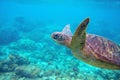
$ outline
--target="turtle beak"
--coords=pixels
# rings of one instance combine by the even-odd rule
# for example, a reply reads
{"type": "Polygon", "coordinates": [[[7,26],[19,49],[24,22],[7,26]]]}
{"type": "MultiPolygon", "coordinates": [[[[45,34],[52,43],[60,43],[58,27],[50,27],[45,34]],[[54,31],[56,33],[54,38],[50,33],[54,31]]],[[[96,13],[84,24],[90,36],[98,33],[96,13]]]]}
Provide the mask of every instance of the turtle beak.
{"type": "Polygon", "coordinates": [[[56,39],[54,37],[54,33],[52,33],[51,36],[51,38],[56,39]]]}

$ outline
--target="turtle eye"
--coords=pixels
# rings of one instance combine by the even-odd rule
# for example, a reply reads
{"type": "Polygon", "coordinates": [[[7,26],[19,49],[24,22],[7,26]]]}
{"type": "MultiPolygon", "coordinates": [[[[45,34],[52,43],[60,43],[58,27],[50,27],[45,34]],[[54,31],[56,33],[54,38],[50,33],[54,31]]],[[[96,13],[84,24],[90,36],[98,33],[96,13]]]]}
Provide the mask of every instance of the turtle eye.
{"type": "Polygon", "coordinates": [[[58,39],[59,37],[58,33],[57,35],[56,33],[54,36],[54,39],[58,39]]]}

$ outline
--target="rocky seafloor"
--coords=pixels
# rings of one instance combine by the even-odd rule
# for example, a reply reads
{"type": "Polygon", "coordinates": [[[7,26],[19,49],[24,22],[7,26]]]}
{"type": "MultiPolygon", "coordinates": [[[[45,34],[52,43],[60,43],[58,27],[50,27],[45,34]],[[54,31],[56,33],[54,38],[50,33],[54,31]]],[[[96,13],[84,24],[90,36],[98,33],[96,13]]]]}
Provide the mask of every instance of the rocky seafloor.
{"type": "MultiPolygon", "coordinates": [[[[37,43],[29,39],[21,39],[16,42],[14,42],[6,46],[1,47],[0,50],[1,51],[0,54],[0,80],[120,80],[120,71],[114,70],[115,71],[103,69],[98,68],[88,65],[81,61],[77,59],[72,56],[70,50],[62,46],[56,45],[57,44],[52,44],[48,45],[47,43],[37,43]]],[[[49,43],[52,43],[50,40],[49,43]]]]}
{"type": "MultiPolygon", "coordinates": [[[[52,26],[41,25],[43,26],[47,26],[41,29],[35,28],[37,29],[33,29],[33,27],[26,27],[31,25],[29,23],[29,25],[25,23],[23,18],[21,17],[20,17],[16,19],[17,23],[16,22],[11,26],[16,26],[10,30],[12,28],[10,28],[6,30],[6,28],[2,27],[0,32],[2,37],[2,40],[0,37],[1,42],[0,43],[5,43],[0,46],[0,80],[120,80],[120,70],[110,70],[98,68],[91,66],[79,60],[74,57],[69,49],[63,46],[57,44],[50,38],[50,34],[54,31],[56,31],[54,29],[50,29],[51,27],[52,26]],[[14,32],[14,33],[10,33],[12,32],[14,32]],[[12,38],[9,37],[13,36],[12,37],[12,38]],[[5,40],[6,38],[7,40],[7,41],[5,40]],[[20,27],[21,25],[21,29],[20,27]]],[[[55,25],[51,25],[54,27],[55,27],[55,25]]]]}

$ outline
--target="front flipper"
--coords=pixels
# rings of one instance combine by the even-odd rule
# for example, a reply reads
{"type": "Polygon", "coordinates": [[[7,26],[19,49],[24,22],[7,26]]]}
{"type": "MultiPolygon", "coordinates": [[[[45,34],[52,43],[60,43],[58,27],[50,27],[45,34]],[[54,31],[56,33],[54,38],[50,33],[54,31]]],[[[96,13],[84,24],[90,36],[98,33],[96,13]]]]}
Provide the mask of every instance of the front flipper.
{"type": "Polygon", "coordinates": [[[89,18],[88,18],[84,20],[78,27],[72,38],[71,45],[72,52],[73,51],[79,51],[83,50],[85,44],[86,36],[86,29],[87,25],[89,22],[89,18]]]}
{"type": "Polygon", "coordinates": [[[67,24],[63,29],[62,31],[63,33],[68,35],[68,36],[72,37],[72,33],[70,29],[70,24],[67,24]]]}

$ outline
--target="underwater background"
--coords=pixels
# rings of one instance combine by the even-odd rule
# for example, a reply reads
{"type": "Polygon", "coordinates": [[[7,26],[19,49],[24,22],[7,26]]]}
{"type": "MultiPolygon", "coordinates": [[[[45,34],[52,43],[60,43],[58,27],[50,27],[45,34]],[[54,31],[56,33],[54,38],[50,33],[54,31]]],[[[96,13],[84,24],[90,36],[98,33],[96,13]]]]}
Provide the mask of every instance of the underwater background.
{"type": "Polygon", "coordinates": [[[72,33],[74,33],[79,23],[83,20],[88,17],[90,18],[90,22],[87,29],[87,32],[92,34],[96,34],[107,38],[117,43],[118,44],[120,44],[120,1],[118,0],[0,0],[0,80],[120,80],[120,70],[110,70],[99,68],[89,65],[74,57],[69,49],[64,46],[57,44],[52,40],[50,36],[52,32],[58,31],[62,31],[62,30],[66,24],[70,24],[72,33]]]}

